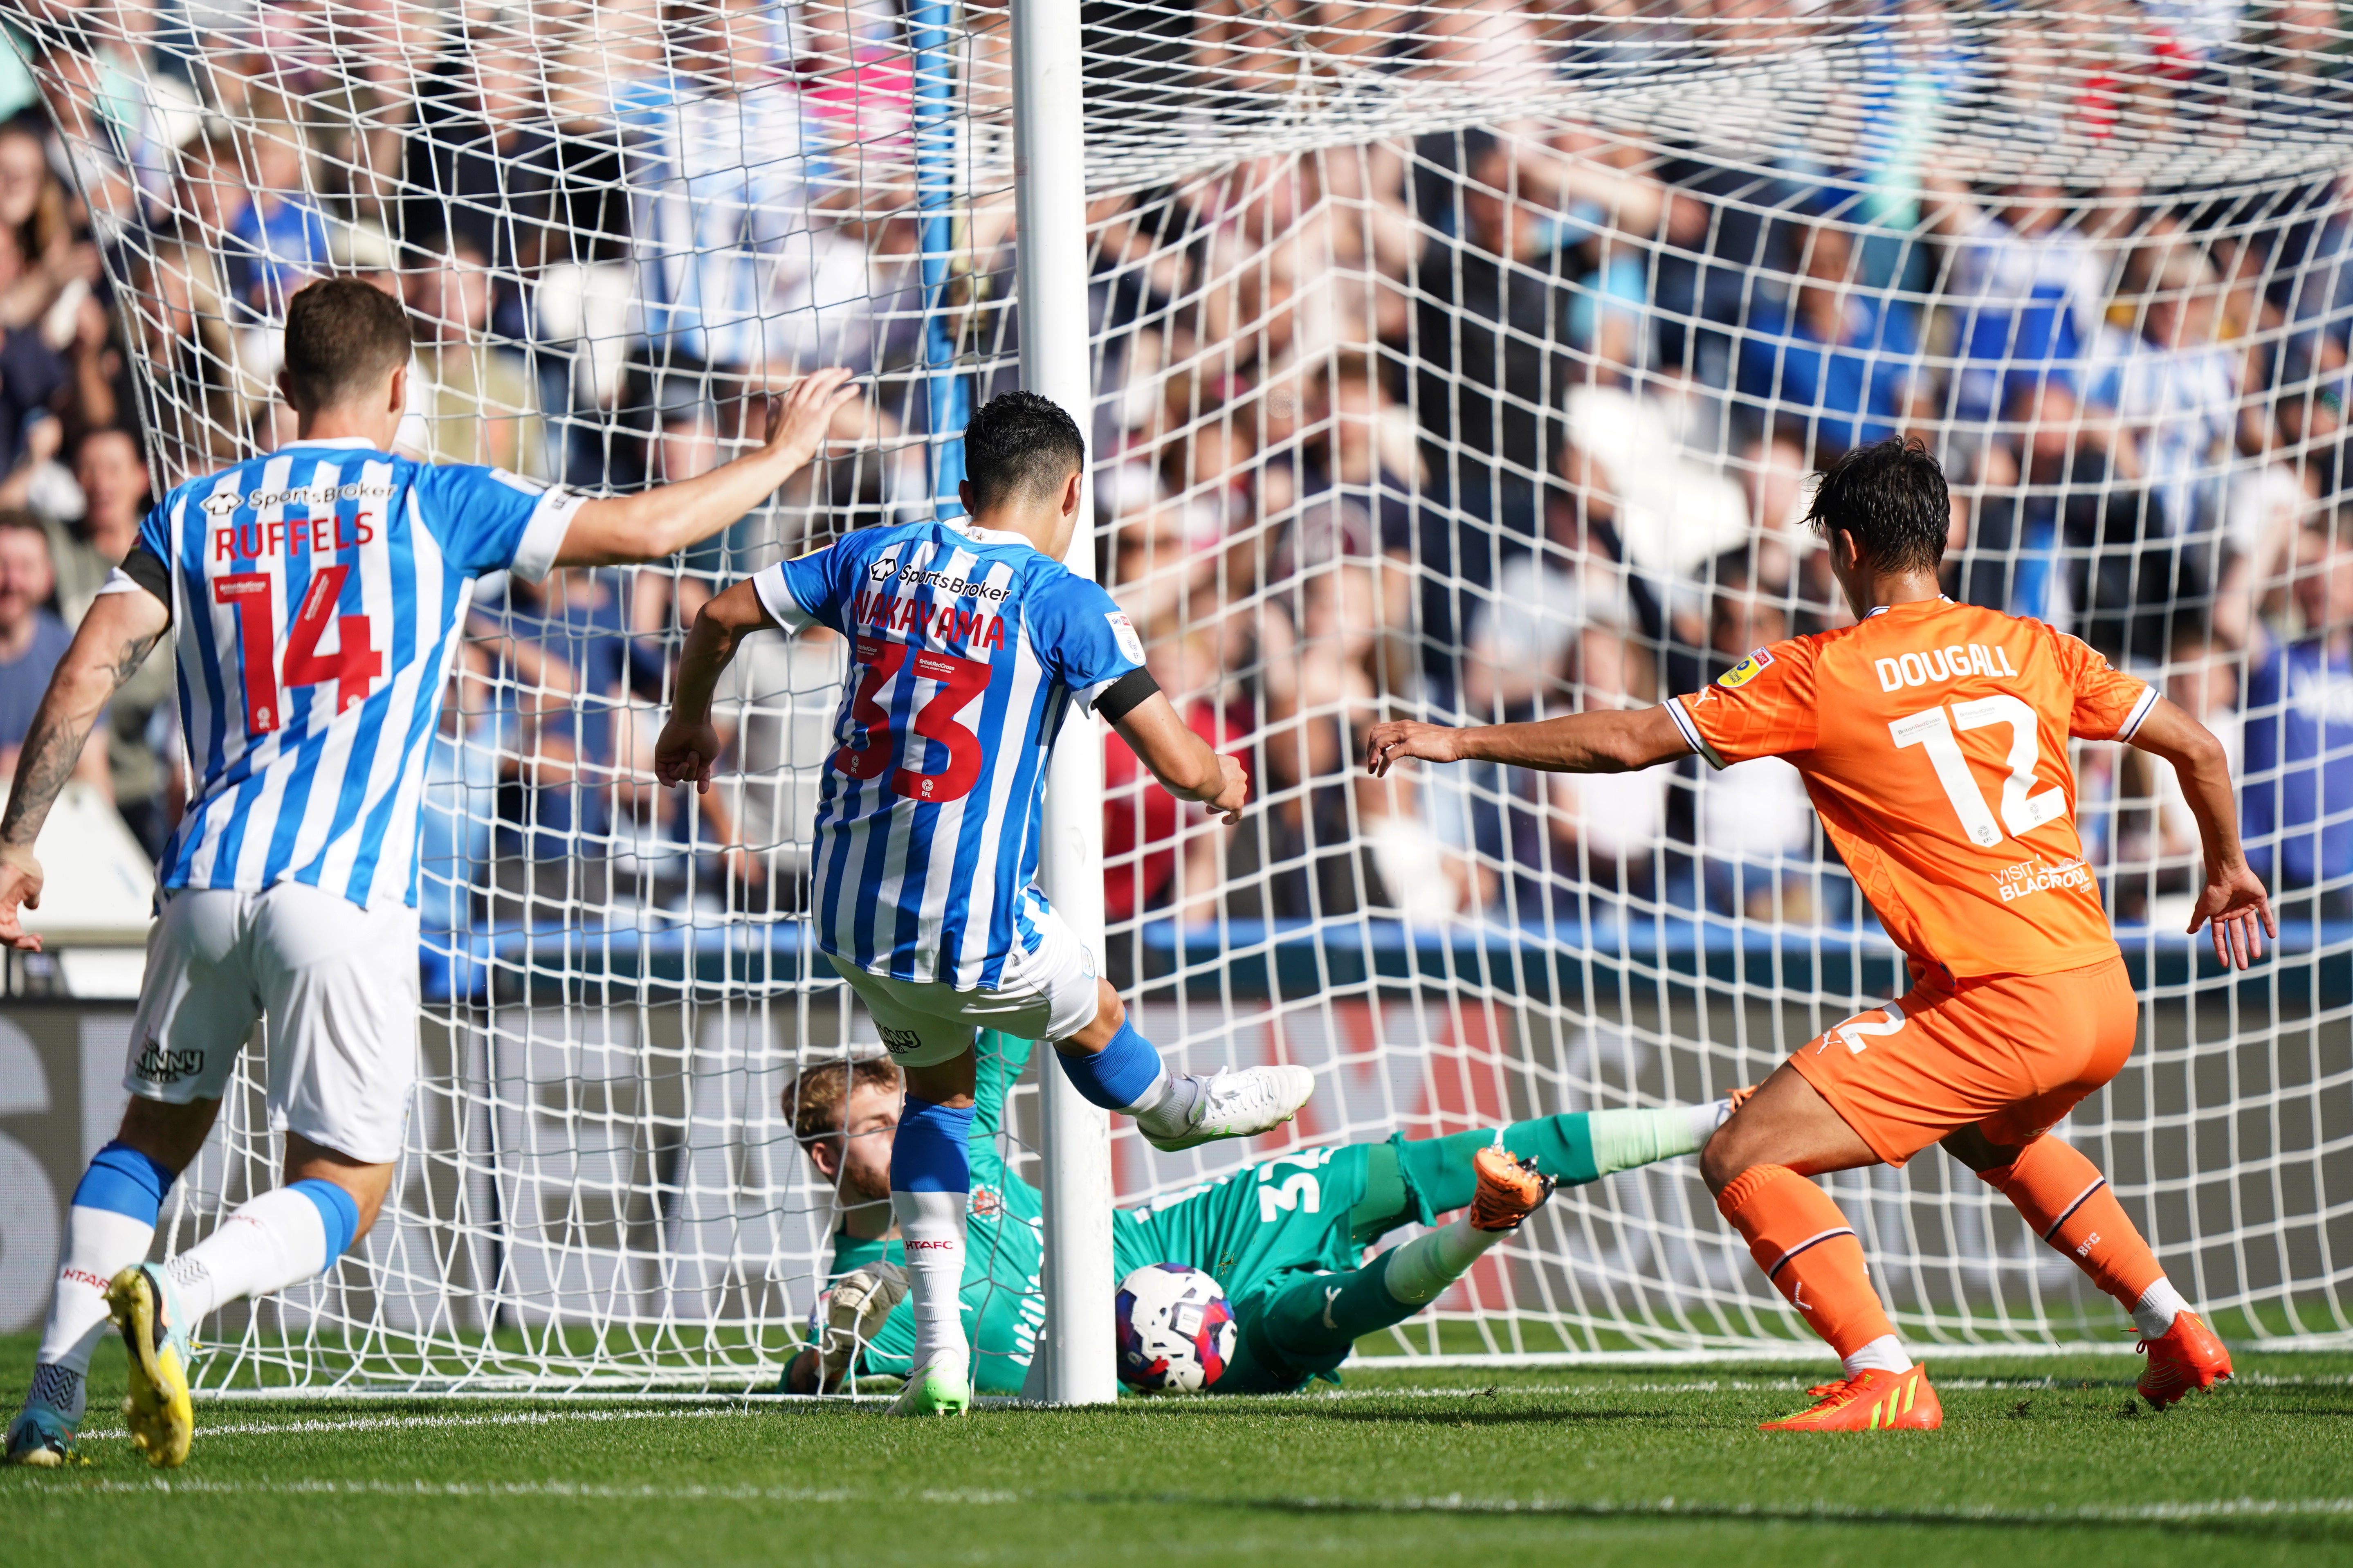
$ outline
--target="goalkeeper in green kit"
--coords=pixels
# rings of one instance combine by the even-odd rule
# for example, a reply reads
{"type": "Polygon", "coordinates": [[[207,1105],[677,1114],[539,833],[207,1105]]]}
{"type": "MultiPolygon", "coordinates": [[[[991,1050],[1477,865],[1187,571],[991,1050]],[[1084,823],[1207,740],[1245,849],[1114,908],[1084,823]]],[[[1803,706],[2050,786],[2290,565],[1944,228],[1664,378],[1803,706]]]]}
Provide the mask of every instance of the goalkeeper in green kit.
{"type": "MultiPolygon", "coordinates": [[[[1289,1393],[1318,1376],[1331,1380],[1359,1338],[1415,1316],[1563,1183],[1573,1185],[1699,1150],[1742,1095],[1704,1106],[1570,1113],[1447,1137],[1318,1147],[1278,1156],[1193,1188],[1113,1214],[1115,1276],[1156,1263],[1181,1263],[1211,1274],[1228,1293],[1239,1330],[1234,1354],[1214,1393],[1289,1393]],[[1462,1217],[1364,1262],[1363,1250],[1391,1230],[1461,1209],[1462,1217]]],[[[856,1373],[905,1375],[915,1336],[889,1202],[889,1166],[902,1090],[895,1067],[880,1059],[811,1068],[786,1090],[784,1109],[806,1154],[835,1188],[839,1210],[828,1295],[820,1303],[815,1342],[788,1367],[780,1390],[806,1393],[837,1389],[856,1373]]],[[[1010,1171],[997,1145],[1007,1095],[1030,1056],[1031,1044],[983,1031],[976,1048],[976,1112],[970,1138],[972,1182],[962,1301],[977,1393],[1020,1393],[1040,1324],[1041,1200],[1037,1189],[1010,1171]]]]}

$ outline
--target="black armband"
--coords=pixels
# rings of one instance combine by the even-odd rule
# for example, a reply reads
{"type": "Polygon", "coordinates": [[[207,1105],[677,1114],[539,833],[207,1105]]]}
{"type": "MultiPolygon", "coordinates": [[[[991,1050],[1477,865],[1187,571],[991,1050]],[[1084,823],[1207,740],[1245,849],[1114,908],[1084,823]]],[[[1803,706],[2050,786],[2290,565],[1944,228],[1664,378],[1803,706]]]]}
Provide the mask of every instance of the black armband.
{"type": "Polygon", "coordinates": [[[1108,722],[1116,723],[1161,689],[1146,669],[1138,667],[1110,683],[1095,699],[1092,709],[1108,722]]]}
{"type": "Polygon", "coordinates": [[[173,602],[170,568],[158,556],[142,545],[133,548],[121,563],[120,568],[130,579],[159,599],[166,609],[168,616],[173,602]]]}

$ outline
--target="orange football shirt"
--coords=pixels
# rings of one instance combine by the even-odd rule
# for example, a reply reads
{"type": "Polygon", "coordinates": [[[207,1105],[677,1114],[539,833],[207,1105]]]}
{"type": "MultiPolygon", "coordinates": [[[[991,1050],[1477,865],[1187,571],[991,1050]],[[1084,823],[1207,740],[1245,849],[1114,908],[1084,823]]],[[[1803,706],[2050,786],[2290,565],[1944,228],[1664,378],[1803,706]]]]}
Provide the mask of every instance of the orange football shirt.
{"type": "Polygon", "coordinates": [[[1997,974],[2042,975],[2095,963],[2118,952],[2075,823],[2076,786],[2068,754],[2068,738],[2129,739],[2158,697],[2154,688],[2113,668],[2084,642],[2038,621],[1941,599],[1882,608],[1853,626],[1761,648],[1705,690],[1669,701],[1667,709],[1695,750],[1717,768],[1757,757],[1782,756],[1799,769],[1833,843],[1894,942],[1913,958],[1958,979],[1997,974]]]}

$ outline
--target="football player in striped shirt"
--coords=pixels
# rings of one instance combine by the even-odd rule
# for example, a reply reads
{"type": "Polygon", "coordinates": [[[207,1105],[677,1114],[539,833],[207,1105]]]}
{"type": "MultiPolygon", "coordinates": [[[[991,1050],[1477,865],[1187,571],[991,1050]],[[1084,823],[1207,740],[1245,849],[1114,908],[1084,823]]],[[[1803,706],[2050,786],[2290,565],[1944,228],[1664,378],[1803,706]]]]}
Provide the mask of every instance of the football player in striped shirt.
{"type": "Polygon", "coordinates": [[[1108,719],[1170,794],[1235,821],[1248,796],[1245,771],[1187,728],[1145,668],[1141,641],[1107,591],[1060,565],[1081,506],[1083,440],[1069,414],[1046,398],[1015,391],[986,404],[965,431],[966,523],[932,522],[868,529],[738,583],[709,602],[686,640],[672,715],[656,747],[656,774],[707,789],[719,744],[709,712],[716,682],[743,638],[764,629],[825,625],[852,640],[852,663],[814,822],[814,921],[818,947],[864,1002],[907,1083],[906,1108],[893,1146],[892,1200],[908,1254],[918,1345],[898,1414],[961,1414],[968,1404],[972,1368],[956,1295],[964,1264],[976,1032],[985,1026],[1053,1043],[1075,1086],[1093,1103],[1134,1117],[1145,1138],[1164,1151],[1264,1132],[1290,1119],[1314,1088],[1307,1070],[1283,1065],[1199,1076],[1172,1075],[1125,1016],[1120,998],[1035,885],[1049,754],[1072,708],[1108,719]]]}
{"type": "Polygon", "coordinates": [[[31,1393],[5,1439],[8,1461],[48,1467],[65,1462],[84,1405],[84,1371],[111,1315],[131,1351],[131,1435],[153,1466],[181,1464],[193,1436],[186,1376],[191,1330],[216,1307],[318,1276],[371,1226],[399,1155],[416,1052],[419,794],[460,621],[477,577],[659,559],[717,532],[758,504],[812,456],[835,409],[857,395],[841,369],[811,376],[773,406],[763,447],[697,479],[625,497],[594,500],[483,467],[427,467],[389,452],[406,400],[411,327],[400,303],[357,280],[324,280],[289,304],[280,390],[298,418],[298,440],[174,490],[149,514],[135,547],[85,617],[36,715],[0,824],[0,942],[37,951],[20,910],[38,907],[43,874],[32,847],[89,732],[119,684],[172,632],[192,791],[159,865],[160,906],[132,1030],[124,1119],[78,1184],[31,1393]],[[261,1016],[269,1020],[268,1106],[271,1127],[285,1133],[284,1184],[245,1203],[196,1245],[162,1265],[144,1264],[166,1191],[205,1142],[240,1048],[261,1016]]]}
{"type": "Polygon", "coordinates": [[[1911,970],[1907,994],[1840,1023],[1787,1060],[1707,1144],[1701,1173],[1764,1273],[1841,1359],[1843,1375],[1814,1390],[1818,1404],[1765,1426],[1790,1431],[1931,1429],[1942,1423],[1936,1393],[1899,1341],[1869,1278],[1857,1234],[1813,1175],[1907,1160],[1938,1144],[2014,1204],[2030,1226],[2134,1317],[2147,1359],[2138,1391],[2158,1408],[2232,1374],[2227,1349],[2173,1285],[2094,1165],[2052,1129],[2124,1066],[2137,1039],[2137,1001],[2076,828],[2070,739],[2116,740],[2172,764],[2201,833],[2206,877],[2188,928],[2207,927],[2219,962],[2243,969],[2276,928],[2264,888],[2245,861],[2223,747],[2189,714],[2074,638],[2045,624],[1944,599],[1937,577],[1950,518],[1946,481],[1919,442],[1892,440],[1852,451],[1825,475],[1810,513],[1856,624],[1760,648],[1710,686],[1647,710],[1584,713],[1530,724],[1451,729],[1408,722],[1379,725],[1368,735],[1366,766],[1377,777],[1399,761],[1479,759],[1570,773],[1620,772],[1698,754],[1714,768],[1781,755],[1799,769],[1824,828],[1911,970]]]}

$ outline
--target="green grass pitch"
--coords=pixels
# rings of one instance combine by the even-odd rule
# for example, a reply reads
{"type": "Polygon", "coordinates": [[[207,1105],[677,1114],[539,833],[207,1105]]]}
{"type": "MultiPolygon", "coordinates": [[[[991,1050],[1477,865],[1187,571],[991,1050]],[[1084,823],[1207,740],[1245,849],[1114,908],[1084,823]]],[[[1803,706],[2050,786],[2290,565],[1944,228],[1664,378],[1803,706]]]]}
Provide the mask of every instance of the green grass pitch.
{"type": "MultiPolygon", "coordinates": [[[[0,1533],[10,1563],[430,1564],[780,1563],[854,1565],[1134,1562],[1625,1564],[2093,1564],[2353,1563],[2353,1354],[2244,1354],[2237,1382],[2157,1416],[2129,1399],[2137,1359],[1932,1360],[1947,1414],[1941,1433],[1802,1437],[1757,1434],[1753,1423],[1803,1404],[1799,1368],[1732,1362],[1625,1369],[1352,1371],[1345,1390],[1281,1399],[1129,1401],[1100,1412],[982,1409],[960,1423],[899,1424],[869,1408],[800,1404],[418,1401],[199,1402],[195,1455],[185,1469],[159,1478],[114,1435],[88,1442],[90,1463],[61,1472],[0,1471],[0,1533]]],[[[119,1432],[121,1356],[108,1345],[98,1363],[89,1429],[119,1432]]],[[[0,1339],[0,1391],[13,1405],[31,1368],[31,1337],[0,1339]]]]}

